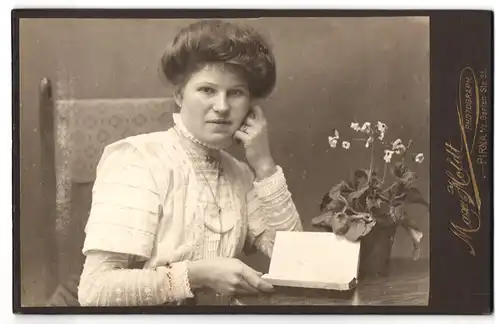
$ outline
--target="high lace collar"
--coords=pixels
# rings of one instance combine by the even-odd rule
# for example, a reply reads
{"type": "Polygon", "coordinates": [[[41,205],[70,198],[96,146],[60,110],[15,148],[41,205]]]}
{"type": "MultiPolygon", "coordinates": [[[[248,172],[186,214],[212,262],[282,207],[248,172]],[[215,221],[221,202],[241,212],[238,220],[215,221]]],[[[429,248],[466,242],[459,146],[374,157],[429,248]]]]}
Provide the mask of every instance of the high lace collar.
{"type": "Polygon", "coordinates": [[[173,120],[176,127],[182,134],[182,135],[199,148],[203,149],[207,155],[211,151],[217,151],[217,152],[227,147],[229,145],[219,145],[219,146],[211,144],[204,142],[196,137],[190,132],[188,130],[185,126],[179,113],[174,113],[173,116],[173,120]]]}

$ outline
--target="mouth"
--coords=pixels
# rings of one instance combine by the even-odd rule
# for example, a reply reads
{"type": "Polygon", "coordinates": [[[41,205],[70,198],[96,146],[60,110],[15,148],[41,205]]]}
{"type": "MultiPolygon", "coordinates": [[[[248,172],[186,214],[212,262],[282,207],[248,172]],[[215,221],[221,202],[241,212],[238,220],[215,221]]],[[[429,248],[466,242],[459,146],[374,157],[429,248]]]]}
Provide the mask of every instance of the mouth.
{"type": "Polygon", "coordinates": [[[209,120],[207,123],[219,125],[231,125],[232,123],[231,121],[223,119],[216,119],[212,120],[209,120]]]}

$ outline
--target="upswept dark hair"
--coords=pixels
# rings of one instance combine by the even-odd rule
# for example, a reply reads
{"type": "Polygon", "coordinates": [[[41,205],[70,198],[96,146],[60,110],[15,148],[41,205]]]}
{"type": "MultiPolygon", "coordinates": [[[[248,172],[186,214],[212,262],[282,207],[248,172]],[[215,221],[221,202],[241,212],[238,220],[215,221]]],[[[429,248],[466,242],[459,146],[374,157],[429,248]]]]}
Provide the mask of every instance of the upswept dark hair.
{"type": "Polygon", "coordinates": [[[169,82],[176,86],[183,86],[191,74],[208,64],[223,63],[236,68],[248,82],[250,95],[256,98],[263,98],[267,96],[273,91],[276,81],[276,68],[275,59],[270,46],[262,36],[252,28],[238,23],[227,22],[219,20],[201,20],[182,29],[174,39],[173,42],[163,54],[161,60],[161,66],[162,72],[169,82]]]}

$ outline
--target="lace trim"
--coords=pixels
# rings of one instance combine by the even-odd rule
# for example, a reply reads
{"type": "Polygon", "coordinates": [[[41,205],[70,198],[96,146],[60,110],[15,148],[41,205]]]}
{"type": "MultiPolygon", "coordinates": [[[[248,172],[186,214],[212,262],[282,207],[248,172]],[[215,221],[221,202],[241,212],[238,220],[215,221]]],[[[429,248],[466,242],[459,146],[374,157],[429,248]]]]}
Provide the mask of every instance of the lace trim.
{"type": "Polygon", "coordinates": [[[254,181],[254,185],[255,191],[258,196],[267,200],[271,200],[277,197],[283,192],[287,190],[286,181],[282,168],[279,166],[277,166],[277,171],[272,175],[267,178],[260,181],[254,181]]]}
{"type": "MultiPolygon", "coordinates": [[[[199,183],[199,190],[197,201],[190,201],[197,205],[204,217],[205,227],[214,232],[219,233],[226,233],[234,228],[238,220],[234,207],[231,201],[231,189],[224,176],[224,172],[220,158],[214,158],[213,156],[200,154],[193,149],[186,148],[183,144],[183,139],[179,138],[181,146],[188,160],[192,162],[190,164],[199,183]]],[[[203,145],[188,132],[183,125],[179,113],[173,117],[179,130],[179,136],[185,137],[196,145],[203,145]]]]}
{"type": "Polygon", "coordinates": [[[175,300],[190,298],[193,298],[194,296],[191,289],[188,276],[188,269],[187,267],[188,261],[182,261],[177,263],[176,263],[170,267],[171,278],[170,278],[169,283],[171,286],[172,299],[175,300]]]}
{"type": "Polygon", "coordinates": [[[202,141],[197,138],[191,133],[188,131],[183,122],[180,114],[178,113],[174,113],[173,116],[173,120],[175,124],[177,127],[187,139],[206,148],[216,150],[220,150],[226,147],[227,146],[218,146],[206,143],[202,141]]]}

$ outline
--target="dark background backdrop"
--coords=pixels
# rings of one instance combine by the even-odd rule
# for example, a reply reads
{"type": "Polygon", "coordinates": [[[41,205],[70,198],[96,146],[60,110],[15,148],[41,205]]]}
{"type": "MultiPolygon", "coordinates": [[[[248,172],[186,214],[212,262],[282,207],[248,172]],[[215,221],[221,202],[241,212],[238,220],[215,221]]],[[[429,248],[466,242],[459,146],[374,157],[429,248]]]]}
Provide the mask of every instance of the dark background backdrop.
{"type": "MultiPolygon", "coordinates": [[[[284,168],[290,189],[306,230],[311,230],[310,219],[319,213],[318,206],[322,196],[333,184],[343,179],[356,167],[369,167],[369,150],[355,142],[349,151],[328,148],[327,138],[333,127],[347,129],[351,121],[383,121],[389,126],[389,138],[413,139],[413,150],[425,153],[426,158],[423,164],[418,166],[420,190],[428,197],[429,190],[429,26],[427,18],[274,18],[252,19],[246,21],[268,36],[273,43],[278,65],[278,80],[275,92],[263,104],[270,126],[271,145],[276,162],[284,168]]],[[[39,163],[40,157],[37,102],[39,80],[45,76],[56,82],[56,98],[109,98],[170,96],[170,89],[161,82],[157,73],[158,59],[162,50],[180,28],[191,21],[183,20],[159,20],[31,19],[20,22],[21,176],[21,261],[22,305],[37,304],[45,295],[45,284],[50,276],[45,249],[40,232],[46,224],[39,212],[41,187],[39,163]]],[[[417,206],[411,213],[424,231],[422,257],[429,257],[428,233],[429,227],[428,211],[417,206]]],[[[411,240],[399,231],[393,251],[393,257],[411,257],[411,240]]],[[[267,260],[256,255],[248,261],[258,268],[265,267],[267,260]]]]}

